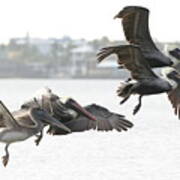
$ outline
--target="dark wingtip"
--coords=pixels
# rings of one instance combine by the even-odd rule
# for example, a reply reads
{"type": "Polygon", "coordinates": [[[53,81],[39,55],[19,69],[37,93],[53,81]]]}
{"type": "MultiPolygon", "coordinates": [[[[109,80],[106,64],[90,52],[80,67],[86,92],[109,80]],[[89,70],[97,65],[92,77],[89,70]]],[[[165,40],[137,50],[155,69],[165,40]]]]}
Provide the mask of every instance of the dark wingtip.
{"type": "Polygon", "coordinates": [[[135,125],[133,123],[128,120],[124,119],[123,121],[125,125],[129,128],[131,128],[135,125]]]}
{"type": "Polygon", "coordinates": [[[124,131],[128,131],[130,127],[131,128],[135,125],[133,123],[125,119],[119,118],[118,121],[117,120],[115,127],[114,125],[114,129],[115,129],[120,132],[123,130],[124,131]]]}
{"type": "Polygon", "coordinates": [[[98,63],[102,62],[105,58],[111,54],[111,52],[109,52],[109,49],[112,47],[105,47],[101,49],[100,49],[99,53],[97,53],[96,57],[97,55],[97,59],[98,63]]]}
{"type": "Polygon", "coordinates": [[[139,6],[127,6],[123,8],[118,14],[114,16],[114,19],[118,18],[122,18],[135,12],[140,11],[145,11],[149,12],[149,9],[145,8],[147,7],[139,6]]]}

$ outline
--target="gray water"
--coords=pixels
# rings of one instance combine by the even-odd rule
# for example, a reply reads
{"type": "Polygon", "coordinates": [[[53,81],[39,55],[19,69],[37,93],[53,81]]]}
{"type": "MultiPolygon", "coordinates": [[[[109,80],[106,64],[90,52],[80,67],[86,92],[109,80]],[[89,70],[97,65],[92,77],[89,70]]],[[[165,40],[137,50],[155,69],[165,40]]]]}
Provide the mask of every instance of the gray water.
{"type": "MultiPolygon", "coordinates": [[[[95,102],[108,108],[115,112],[118,112],[126,115],[128,119],[134,122],[134,127],[127,132],[119,133],[115,131],[109,132],[97,132],[92,130],[87,132],[79,133],[74,133],[70,135],[62,136],[53,136],[45,135],[39,147],[36,147],[34,143],[34,137],[23,142],[14,144],[10,146],[10,162],[5,169],[0,162],[0,179],[5,180],[60,180],[118,180],[175,180],[180,179],[180,122],[173,112],[173,110],[165,94],[156,96],[146,97],[143,100],[143,106],[141,110],[136,116],[132,116],[132,111],[137,102],[137,96],[133,97],[123,105],[119,106],[119,100],[115,92],[119,83],[117,80],[35,80],[14,80],[0,80],[0,99],[12,110],[18,109],[21,103],[30,96],[38,89],[45,86],[49,86],[55,92],[62,96],[70,96],[74,98],[83,105],[86,105],[95,102]]],[[[4,155],[4,144],[0,144],[0,156],[4,155]]]]}

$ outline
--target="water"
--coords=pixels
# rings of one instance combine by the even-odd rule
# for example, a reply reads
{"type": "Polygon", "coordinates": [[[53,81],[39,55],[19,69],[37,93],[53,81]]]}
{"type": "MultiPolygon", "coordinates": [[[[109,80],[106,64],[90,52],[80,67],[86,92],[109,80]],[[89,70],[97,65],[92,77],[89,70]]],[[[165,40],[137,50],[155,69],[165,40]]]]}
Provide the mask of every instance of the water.
{"type": "MultiPolygon", "coordinates": [[[[125,114],[129,120],[133,121],[135,126],[127,132],[119,133],[115,131],[111,132],[102,132],[90,131],[82,133],[76,133],[65,136],[53,136],[45,135],[39,147],[35,147],[34,138],[10,146],[10,162],[5,169],[0,162],[0,179],[9,180],[32,180],[39,180],[43,179],[48,180],[57,180],[61,179],[66,180],[115,180],[119,179],[126,180],[172,180],[180,178],[180,123],[177,117],[174,116],[172,108],[165,94],[157,96],[145,97],[143,100],[143,106],[141,110],[135,117],[131,115],[133,108],[136,104],[137,97],[133,97],[122,106],[118,105],[120,99],[116,96],[115,92],[119,83],[117,80],[49,80],[5,80],[0,80],[0,99],[12,110],[17,109],[23,101],[29,97],[38,89],[44,86],[49,86],[55,92],[63,96],[70,96],[74,98],[79,102],[84,105],[95,102],[121,114],[125,114]]],[[[0,156],[4,155],[4,144],[0,144],[0,156]]]]}

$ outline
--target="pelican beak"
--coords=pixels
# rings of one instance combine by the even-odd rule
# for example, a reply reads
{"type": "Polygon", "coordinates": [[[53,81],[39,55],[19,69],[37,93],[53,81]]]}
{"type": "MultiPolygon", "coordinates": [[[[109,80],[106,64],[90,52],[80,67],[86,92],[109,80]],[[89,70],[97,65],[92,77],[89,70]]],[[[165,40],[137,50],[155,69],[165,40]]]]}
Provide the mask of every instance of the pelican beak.
{"type": "Polygon", "coordinates": [[[68,132],[69,133],[72,131],[62,123],[48,114],[49,113],[45,112],[42,114],[44,115],[43,120],[50,125],[57,126],[57,127],[62,129],[68,132]]]}
{"type": "Polygon", "coordinates": [[[70,108],[83,115],[89,119],[92,120],[96,121],[98,119],[96,117],[89,112],[78,103],[74,100],[71,98],[69,98],[66,102],[66,107],[70,108]]]}
{"type": "Polygon", "coordinates": [[[123,14],[124,13],[120,12],[119,13],[115,15],[113,19],[120,18],[124,17],[123,16],[123,14]]]}
{"type": "Polygon", "coordinates": [[[118,18],[118,16],[119,14],[116,15],[112,18],[114,19],[118,18]]]}

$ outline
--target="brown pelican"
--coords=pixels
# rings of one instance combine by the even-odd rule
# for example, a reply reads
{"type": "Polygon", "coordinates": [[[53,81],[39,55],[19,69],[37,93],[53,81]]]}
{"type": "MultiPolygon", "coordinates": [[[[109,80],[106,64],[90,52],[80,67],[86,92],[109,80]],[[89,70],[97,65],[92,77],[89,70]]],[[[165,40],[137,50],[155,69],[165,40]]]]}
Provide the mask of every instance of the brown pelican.
{"type": "MultiPolygon", "coordinates": [[[[13,117],[19,122],[17,123],[23,124],[27,124],[25,125],[32,126],[33,124],[31,118],[28,118],[27,113],[27,112],[29,109],[38,107],[44,110],[47,115],[47,113],[52,116],[52,109],[51,105],[49,101],[47,101],[47,97],[45,96],[43,96],[42,99],[42,101],[38,101],[35,97],[33,101],[30,101],[30,105],[29,103],[23,105],[20,110],[19,110],[12,112],[13,117]],[[39,104],[40,102],[42,103],[41,105],[39,104]]],[[[43,129],[39,132],[41,134],[37,135],[39,134],[34,135],[38,138],[35,141],[36,145],[40,145],[39,144],[43,136],[43,129]]],[[[59,126],[57,127],[62,128],[63,128],[65,132],[71,133],[71,130],[62,123],[59,121],[58,120],[59,126]]],[[[52,93],[51,100],[53,101],[55,97],[56,100],[56,96],[53,94],[52,93]]],[[[50,122],[45,124],[45,122],[44,121],[44,126],[47,125],[52,125],[53,121],[52,123],[50,122]]]]}
{"type": "MultiPolygon", "coordinates": [[[[65,108],[64,104],[61,102],[59,96],[53,93],[51,89],[47,88],[42,88],[44,89],[41,89],[35,94],[33,98],[24,103],[21,107],[21,109],[33,107],[37,104],[43,109],[45,110],[52,115],[56,114],[55,113],[61,116],[61,117],[68,116],[68,112],[66,112],[67,108],[65,108]]],[[[95,121],[97,120],[95,116],[94,116],[83,108],[80,104],[75,101],[70,101],[69,98],[63,98],[63,101],[66,102],[66,106],[68,106],[75,111],[85,116],[91,120],[95,121]]],[[[61,99],[62,101],[62,98],[61,99]]]]}
{"type": "MultiPolygon", "coordinates": [[[[156,46],[151,37],[149,30],[149,10],[146,8],[138,6],[127,6],[116,15],[115,18],[122,18],[122,23],[124,32],[126,39],[130,44],[134,44],[139,45],[143,55],[144,55],[146,60],[147,60],[151,67],[160,67],[169,66],[173,65],[173,63],[170,59],[170,58],[164,55],[156,46]]],[[[118,46],[115,46],[116,50],[118,51],[118,46]]]]}
{"type": "MultiPolygon", "coordinates": [[[[115,113],[111,112],[107,109],[101,106],[94,104],[93,104],[83,107],[89,112],[94,115],[97,119],[97,121],[91,121],[86,117],[81,114],[79,114],[71,109],[68,108],[68,111],[71,111],[72,116],[68,118],[70,119],[64,118],[60,118],[64,121],[64,125],[66,125],[70,130],[71,128],[71,132],[80,132],[92,129],[100,131],[109,131],[115,129],[120,132],[123,131],[127,131],[129,127],[130,128],[134,126],[133,125],[130,121],[126,120],[125,116],[115,113]]],[[[54,126],[50,126],[48,133],[55,135],[66,134],[68,133],[54,126]]],[[[58,119],[59,116],[54,116],[58,119]]],[[[69,100],[72,101],[72,99],[69,100]]]]}
{"type": "MultiPolygon", "coordinates": [[[[130,121],[126,120],[125,116],[115,113],[111,112],[105,108],[94,104],[83,107],[73,99],[71,98],[66,98],[58,97],[57,95],[53,94],[51,90],[46,88],[45,90],[40,93],[44,93],[37,99],[39,100],[39,104],[45,104],[41,106],[46,110],[52,109],[53,115],[56,119],[58,119],[73,132],[79,132],[91,129],[104,130],[106,131],[114,129],[120,131],[124,130],[125,132],[129,127],[130,129],[133,125],[130,121]],[[92,121],[92,119],[96,119],[96,121],[92,121]],[[51,108],[48,107],[51,106],[51,108]]],[[[51,134],[66,134],[68,133],[51,125],[48,131],[51,134]]],[[[33,106],[33,99],[30,99],[32,100],[28,101],[22,105],[22,108],[28,106],[33,106]]]]}
{"type": "Polygon", "coordinates": [[[164,68],[163,73],[162,71],[163,77],[158,77],[151,69],[151,68],[147,62],[141,50],[142,49],[137,46],[131,45],[123,45],[125,46],[118,47],[118,52],[115,47],[106,48],[102,49],[102,50],[99,54],[98,60],[101,61],[109,54],[109,52],[117,54],[118,58],[118,62],[119,64],[124,66],[131,72],[131,76],[135,81],[124,82],[117,91],[118,95],[124,98],[121,102],[121,104],[128,100],[129,97],[133,94],[139,94],[139,103],[135,108],[133,113],[136,114],[140,108],[141,106],[141,100],[144,95],[150,95],[162,93],[167,92],[170,100],[172,104],[175,109],[175,114],[176,114],[180,117],[180,75],[174,68],[170,67],[168,67],[164,68]]]}
{"type": "Polygon", "coordinates": [[[6,155],[2,157],[3,161],[3,165],[6,166],[9,160],[9,154],[8,149],[9,145],[16,142],[25,140],[30,137],[39,133],[44,128],[44,124],[48,123],[52,125],[57,126],[60,128],[62,128],[66,131],[70,132],[69,128],[64,128],[65,127],[65,126],[54,118],[50,116],[47,112],[42,109],[38,107],[34,107],[21,111],[21,117],[16,116],[15,119],[13,116],[2,102],[0,100],[0,122],[1,126],[0,130],[0,142],[4,143],[6,144],[5,149],[6,155]],[[24,117],[24,123],[18,120],[21,118],[24,117]],[[28,123],[25,123],[29,121],[33,122],[30,126],[28,123]]]}

